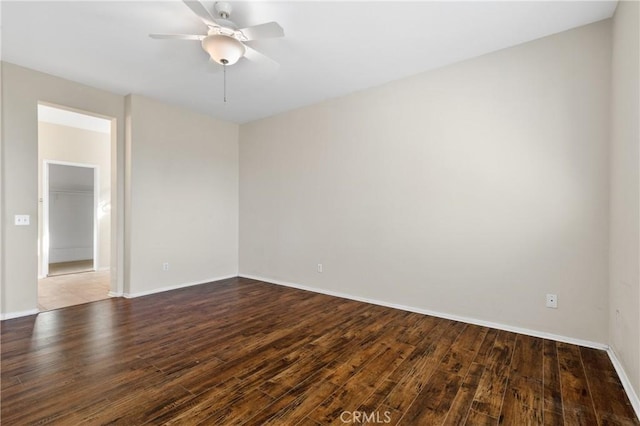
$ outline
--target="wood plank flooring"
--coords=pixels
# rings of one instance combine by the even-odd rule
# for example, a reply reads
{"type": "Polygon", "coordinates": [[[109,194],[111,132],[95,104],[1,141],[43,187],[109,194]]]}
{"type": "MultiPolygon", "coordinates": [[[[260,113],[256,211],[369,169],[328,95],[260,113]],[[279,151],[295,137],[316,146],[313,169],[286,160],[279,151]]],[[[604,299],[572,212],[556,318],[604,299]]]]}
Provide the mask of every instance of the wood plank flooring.
{"type": "Polygon", "coordinates": [[[1,421],[6,425],[51,424],[192,425],[324,425],[335,424],[472,425],[495,424],[639,425],[606,352],[273,285],[248,279],[237,278],[134,299],[110,299],[1,322],[1,421]]]}

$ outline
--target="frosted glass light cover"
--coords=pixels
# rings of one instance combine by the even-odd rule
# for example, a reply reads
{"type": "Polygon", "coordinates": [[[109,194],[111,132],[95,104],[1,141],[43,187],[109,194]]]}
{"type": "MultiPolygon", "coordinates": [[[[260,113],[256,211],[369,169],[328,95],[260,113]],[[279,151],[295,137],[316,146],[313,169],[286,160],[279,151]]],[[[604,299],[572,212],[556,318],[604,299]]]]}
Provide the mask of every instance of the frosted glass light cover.
{"type": "Polygon", "coordinates": [[[217,63],[224,65],[234,65],[245,53],[245,47],[239,40],[226,35],[217,34],[213,35],[209,35],[202,40],[202,47],[211,57],[217,63]]]}

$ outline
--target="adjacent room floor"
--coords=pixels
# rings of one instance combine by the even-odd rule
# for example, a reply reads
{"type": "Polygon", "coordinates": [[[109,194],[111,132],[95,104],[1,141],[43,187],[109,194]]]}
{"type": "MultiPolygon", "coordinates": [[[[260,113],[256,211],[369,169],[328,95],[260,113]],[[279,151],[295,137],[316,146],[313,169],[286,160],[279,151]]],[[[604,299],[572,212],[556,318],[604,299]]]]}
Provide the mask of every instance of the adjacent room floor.
{"type": "Polygon", "coordinates": [[[71,274],[81,272],[89,272],[94,270],[94,263],[92,259],[90,260],[86,260],[74,261],[66,262],[54,263],[49,264],[49,271],[48,276],[62,275],[67,274],[71,274]]]}
{"type": "Polygon", "coordinates": [[[51,276],[38,280],[38,308],[41,312],[105,299],[109,298],[108,293],[110,289],[110,271],[106,271],[75,273],[51,276]]]}
{"type": "Polygon", "coordinates": [[[413,425],[546,424],[589,425],[604,424],[639,425],[612,365],[604,351],[318,294],[241,278],[236,278],[133,299],[114,298],[1,322],[1,416],[5,424],[114,424],[317,425],[354,423],[354,413],[361,420],[365,412],[370,423],[413,425]]]}

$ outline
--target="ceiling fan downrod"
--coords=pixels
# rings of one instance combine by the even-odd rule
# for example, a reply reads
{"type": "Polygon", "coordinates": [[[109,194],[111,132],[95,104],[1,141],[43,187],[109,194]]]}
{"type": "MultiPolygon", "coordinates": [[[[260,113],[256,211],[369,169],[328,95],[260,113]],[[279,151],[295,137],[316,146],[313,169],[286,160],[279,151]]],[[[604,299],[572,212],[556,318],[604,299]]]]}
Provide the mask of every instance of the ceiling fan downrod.
{"type": "Polygon", "coordinates": [[[227,2],[217,2],[213,5],[219,17],[226,20],[230,17],[232,9],[231,5],[227,2]]]}

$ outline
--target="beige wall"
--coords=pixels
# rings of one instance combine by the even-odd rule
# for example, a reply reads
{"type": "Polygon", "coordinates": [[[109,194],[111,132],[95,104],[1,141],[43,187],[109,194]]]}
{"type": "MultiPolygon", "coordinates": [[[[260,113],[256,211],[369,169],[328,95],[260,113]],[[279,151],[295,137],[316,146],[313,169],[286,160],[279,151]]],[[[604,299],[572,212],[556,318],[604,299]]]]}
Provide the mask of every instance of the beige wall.
{"type": "Polygon", "coordinates": [[[638,2],[620,1],[613,19],[612,44],[611,159],[611,215],[610,238],[610,305],[609,310],[610,344],[624,368],[635,390],[636,395],[640,395],[640,133],[639,129],[640,111],[640,91],[639,86],[640,64],[640,6],[638,2]]]}
{"type": "MultiPolygon", "coordinates": [[[[110,205],[111,191],[111,168],[110,164],[111,144],[111,138],[109,134],[83,129],[39,121],[38,126],[39,150],[39,173],[38,182],[39,200],[43,197],[42,185],[44,161],[49,160],[79,163],[97,166],[100,182],[100,193],[99,205],[110,205]]],[[[99,241],[98,254],[98,269],[110,268],[110,239],[111,211],[99,209],[98,222],[99,241]]],[[[42,243],[42,221],[39,221],[38,241],[42,243]]],[[[39,203],[38,215],[42,217],[42,203],[39,203]]],[[[41,275],[42,264],[40,259],[38,266],[39,275],[41,275]]],[[[39,255],[42,256],[42,247],[39,243],[39,255]]]]}
{"type": "Polygon", "coordinates": [[[604,21],[348,96],[241,126],[240,136],[240,273],[406,306],[606,343],[608,299],[608,152],[610,52],[610,21],[604,21]],[[558,310],[545,308],[545,293],[556,293],[560,301],[558,310]],[[324,265],[324,273],[316,272],[318,262],[324,265]]]}
{"type": "Polygon", "coordinates": [[[4,62],[2,68],[2,168],[3,248],[2,253],[1,314],[8,317],[35,310],[37,305],[38,177],[38,136],[37,103],[43,102],[115,118],[117,125],[112,132],[118,141],[111,144],[112,166],[111,188],[117,188],[117,197],[112,197],[112,226],[118,241],[111,240],[112,292],[137,295],[238,274],[238,126],[136,96],[122,97],[4,62]],[[12,223],[14,214],[31,214],[31,226],[15,227],[12,223]],[[170,262],[170,271],[162,271],[162,262],[170,262]],[[116,221],[117,216],[127,220],[126,234],[123,220],[116,221]],[[125,191],[130,197],[124,209],[125,191]],[[125,123],[129,137],[125,145],[125,123]],[[129,108],[125,118],[125,103],[129,108]],[[125,166],[125,150],[128,155],[125,166]]]}
{"type": "MultiPolygon", "coordinates": [[[[1,261],[2,265],[2,280],[0,287],[2,298],[1,314],[8,316],[37,309],[37,278],[38,264],[37,260],[38,220],[38,130],[37,109],[38,101],[59,105],[116,119],[117,127],[112,132],[116,141],[112,142],[112,155],[116,155],[117,146],[121,147],[117,153],[117,161],[112,161],[112,179],[116,179],[115,169],[123,171],[124,159],[122,155],[124,141],[124,97],[7,63],[2,63],[2,158],[3,232],[1,261]],[[30,214],[31,226],[17,227],[13,225],[14,214],[30,214]]],[[[122,259],[122,237],[118,244],[112,240],[112,266],[115,258],[122,259]]],[[[112,213],[122,208],[123,190],[118,190],[119,197],[112,200],[112,213]]],[[[122,276],[120,270],[112,270],[112,289],[116,290],[117,279],[122,276]]],[[[115,235],[122,232],[122,223],[112,223],[112,229],[118,230],[115,235]]],[[[120,175],[117,180],[122,186],[123,180],[120,175]]]]}
{"type": "MultiPolygon", "coordinates": [[[[6,225],[4,209],[4,187],[3,183],[5,179],[3,154],[4,148],[3,138],[4,133],[3,128],[3,106],[4,102],[3,91],[3,79],[1,78],[3,75],[3,62],[0,60],[0,319],[2,319],[2,315],[5,311],[4,310],[5,303],[4,302],[5,297],[4,293],[5,291],[4,278],[5,274],[4,269],[4,257],[2,254],[6,250],[4,234],[4,229],[6,225]]],[[[0,3],[0,12],[3,6],[0,3]]]]}
{"type": "Polygon", "coordinates": [[[140,96],[128,96],[127,101],[127,117],[131,125],[127,141],[129,186],[127,195],[131,208],[127,229],[126,242],[129,252],[128,276],[129,288],[124,291],[132,296],[192,283],[204,282],[237,275],[238,253],[238,129],[237,125],[156,102],[140,96]],[[162,262],[169,262],[169,271],[163,271],[162,262]]]}

